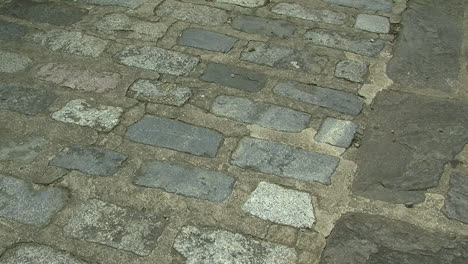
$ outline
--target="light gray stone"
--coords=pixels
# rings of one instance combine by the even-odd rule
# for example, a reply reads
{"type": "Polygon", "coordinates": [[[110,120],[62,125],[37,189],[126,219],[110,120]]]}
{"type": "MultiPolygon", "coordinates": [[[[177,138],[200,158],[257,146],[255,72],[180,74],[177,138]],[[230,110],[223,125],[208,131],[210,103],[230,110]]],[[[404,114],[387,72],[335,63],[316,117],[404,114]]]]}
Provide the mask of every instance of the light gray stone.
{"type": "Polygon", "coordinates": [[[261,90],[265,85],[266,81],[266,76],[262,74],[249,70],[226,65],[213,63],[209,63],[206,70],[200,78],[200,79],[204,81],[211,82],[230,87],[239,89],[250,92],[257,92],[261,90]]]}
{"type": "Polygon", "coordinates": [[[275,244],[254,239],[243,236],[243,235],[222,230],[211,230],[201,229],[191,226],[183,228],[177,236],[173,247],[186,258],[189,263],[231,264],[238,263],[273,264],[282,264],[295,263],[297,259],[297,255],[294,249],[283,245],[275,244]]]}
{"type": "Polygon", "coordinates": [[[224,10],[219,9],[202,5],[195,5],[195,4],[179,2],[171,0],[167,0],[162,4],[155,10],[156,15],[161,16],[169,16],[174,18],[192,23],[203,25],[212,25],[212,26],[224,24],[227,21],[228,15],[224,10]]]}
{"type": "Polygon", "coordinates": [[[262,219],[271,221],[279,224],[288,225],[298,228],[311,228],[315,220],[311,196],[307,193],[284,188],[280,186],[266,182],[260,182],[256,189],[252,193],[242,208],[249,213],[262,219]]]}
{"type": "Polygon", "coordinates": [[[177,40],[177,44],[187,46],[213,51],[221,52],[225,53],[231,50],[238,39],[231,37],[218,33],[204,30],[200,29],[187,29],[182,32],[182,34],[177,40]]]}
{"type": "Polygon", "coordinates": [[[55,101],[56,97],[54,93],[44,90],[39,89],[25,88],[19,86],[15,84],[4,84],[0,83],[0,109],[5,109],[31,115],[35,115],[42,112],[45,112],[50,105],[55,101]]]}
{"type": "Polygon", "coordinates": [[[137,67],[156,71],[160,73],[164,73],[179,76],[188,74],[198,65],[199,61],[198,57],[191,56],[178,52],[151,46],[129,46],[123,50],[117,56],[120,62],[121,63],[127,66],[137,67]]]}
{"type": "Polygon", "coordinates": [[[13,73],[25,70],[27,68],[32,64],[32,60],[29,57],[25,56],[15,53],[3,51],[0,51],[0,72],[7,73],[13,73]]]}
{"type": "Polygon", "coordinates": [[[339,162],[339,158],[328,155],[296,148],[285,144],[247,137],[243,137],[240,142],[237,149],[233,154],[231,160],[231,164],[244,168],[257,170],[264,173],[271,173],[283,177],[287,177],[306,182],[318,182],[324,184],[331,184],[330,179],[339,162]]]}
{"type": "Polygon", "coordinates": [[[363,100],[358,96],[345,92],[337,90],[302,84],[294,82],[285,82],[277,84],[273,89],[273,92],[278,95],[284,96],[295,100],[328,108],[343,113],[356,115],[362,110],[363,100]]]}
{"type": "Polygon", "coordinates": [[[168,83],[155,80],[141,79],[134,82],[130,87],[128,91],[127,95],[141,101],[144,101],[157,103],[177,106],[181,106],[188,101],[192,94],[191,89],[174,83],[168,83]]]}
{"type": "Polygon", "coordinates": [[[360,83],[364,82],[366,77],[367,77],[368,71],[368,65],[364,63],[356,61],[348,60],[344,60],[346,61],[341,61],[336,65],[335,72],[335,76],[339,78],[343,78],[353,82],[357,82],[360,83]]]}
{"type": "Polygon", "coordinates": [[[274,13],[288,16],[296,18],[318,22],[341,25],[345,23],[346,19],[346,14],[332,11],[328,10],[323,10],[307,8],[295,3],[279,3],[273,7],[271,11],[274,13]]]}
{"type": "Polygon", "coordinates": [[[449,218],[458,220],[468,225],[468,173],[455,172],[451,174],[449,186],[449,190],[444,205],[442,212],[449,218]]]}
{"type": "Polygon", "coordinates": [[[361,9],[379,11],[389,12],[392,10],[393,6],[393,0],[351,0],[353,1],[347,0],[325,0],[325,2],[354,8],[361,9]]]}
{"type": "Polygon", "coordinates": [[[244,98],[228,96],[218,96],[215,100],[211,108],[212,112],[217,115],[227,117],[239,121],[281,131],[292,132],[299,132],[306,128],[311,117],[309,114],[293,110],[292,109],[270,104],[257,102],[244,98]]]}
{"type": "Polygon", "coordinates": [[[135,184],[142,186],[156,188],[161,188],[168,192],[174,193],[195,198],[208,200],[219,203],[227,199],[232,191],[232,187],[234,182],[234,178],[223,173],[194,167],[184,166],[176,163],[159,161],[153,161],[144,165],[137,174],[135,180],[135,184]]]}
{"type": "Polygon", "coordinates": [[[354,137],[355,132],[356,134],[357,125],[351,121],[341,120],[333,118],[326,118],[315,137],[315,140],[326,143],[336,146],[345,148],[349,147],[354,137]]]}
{"type": "Polygon", "coordinates": [[[363,14],[359,14],[356,19],[356,22],[354,27],[357,29],[365,30],[370,32],[379,33],[389,33],[390,29],[390,23],[388,18],[386,17],[379,16],[375,15],[363,14]]]}
{"type": "Polygon", "coordinates": [[[0,21],[0,40],[17,40],[21,38],[26,34],[27,28],[21,25],[16,24],[1,20],[0,21]]]}
{"type": "Polygon", "coordinates": [[[121,207],[113,204],[93,199],[82,203],[64,228],[64,232],[67,237],[78,239],[105,245],[118,249],[132,252],[139,256],[148,256],[156,246],[157,242],[167,223],[162,217],[144,214],[143,212],[134,209],[121,207]]]}
{"type": "Polygon", "coordinates": [[[42,138],[38,137],[24,136],[19,137],[0,137],[0,160],[14,161],[18,161],[28,163],[32,162],[39,154],[41,148],[45,146],[49,142],[42,138]]]}
{"type": "Polygon", "coordinates": [[[167,148],[200,156],[215,157],[219,147],[223,138],[221,134],[213,130],[188,124],[175,120],[146,115],[143,119],[131,126],[127,130],[127,135],[130,140],[140,143],[167,148]]]}
{"type": "Polygon", "coordinates": [[[0,263],[5,264],[72,264],[86,264],[86,262],[80,260],[72,256],[70,253],[51,248],[47,246],[35,244],[21,244],[11,249],[8,249],[0,258],[0,263]]]}
{"type": "Polygon", "coordinates": [[[108,6],[106,5],[117,6],[125,7],[129,8],[134,9],[140,6],[144,3],[145,0],[79,0],[82,1],[92,4],[101,5],[108,6]]]}
{"type": "Polygon", "coordinates": [[[242,6],[247,7],[257,7],[264,6],[267,2],[267,0],[216,0],[216,2],[225,3],[242,6]]]}
{"type": "Polygon", "coordinates": [[[237,17],[232,21],[231,25],[233,28],[243,32],[254,34],[259,34],[273,37],[286,38],[291,37],[294,33],[296,29],[295,25],[286,21],[280,20],[275,20],[263,18],[262,17],[250,16],[241,15],[237,17]]]}

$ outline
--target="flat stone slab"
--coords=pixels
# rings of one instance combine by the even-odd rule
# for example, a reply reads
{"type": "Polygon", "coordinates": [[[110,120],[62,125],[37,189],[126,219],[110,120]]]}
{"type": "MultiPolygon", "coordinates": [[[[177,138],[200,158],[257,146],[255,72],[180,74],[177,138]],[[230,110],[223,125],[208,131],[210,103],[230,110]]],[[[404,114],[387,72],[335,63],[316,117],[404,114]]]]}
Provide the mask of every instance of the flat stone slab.
{"type": "Polygon", "coordinates": [[[295,25],[289,22],[281,20],[275,20],[263,18],[262,17],[250,16],[241,15],[237,17],[232,21],[231,26],[235,29],[244,32],[252,34],[258,34],[273,37],[286,38],[291,37],[294,33],[296,29],[295,25]]]}
{"type": "Polygon", "coordinates": [[[263,241],[250,238],[243,235],[222,230],[210,230],[197,228],[192,226],[182,228],[182,229],[175,239],[174,248],[187,259],[188,263],[210,263],[214,264],[237,263],[275,264],[282,264],[295,263],[297,259],[297,254],[294,249],[286,246],[263,241]]]}
{"type": "Polygon", "coordinates": [[[218,33],[200,29],[187,29],[182,32],[182,34],[177,40],[177,44],[185,46],[188,46],[207,50],[226,53],[226,52],[230,51],[238,39],[231,37],[218,33]]]}
{"type": "Polygon", "coordinates": [[[188,74],[199,64],[199,58],[178,52],[151,46],[129,46],[117,55],[118,60],[123,64],[127,66],[131,66],[156,71],[160,73],[164,73],[179,76],[188,74]]]}
{"type": "Polygon", "coordinates": [[[374,15],[364,14],[359,14],[356,18],[355,28],[371,32],[378,33],[385,33],[383,34],[389,33],[390,29],[390,23],[388,18],[386,17],[374,15]]]}
{"type": "Polygon", "coordinates": [[[126,208],[98,200],[93,199],[83,202],[64,228],[65,236],[105,245],[114,248],[131,252],[139,256],[146,256],[150,254],[157,245],[157,241],[164,229],[167,223],[162,217],[145,214],[143,212],[130,208],[126,208]]]}
{"type": "Polygon", "coordinates": [[[247,7],[257,7],[264,6],[267,2],[267,0],[216,0],[216,2],[222,3],[226,3],[236,5],[247,7]]]}
{"type": "Polygon", "coordinates": [[[40,67],[35,74],[35,78],[65,87],[73,89],[96,92],[97,93],[102,93],[116,88],[120,81],[121,77],[119,73],[105,72],[96,72],[87,70],[83,70],[79,67],[63,64],[49,63],[40,67]]]}
{"type": "Polygon", "coordinates": [[[251,124],[255,124],[264,127],[276,130],[290,132],[299,132],[306,128],[311,117],[310,115],[303,112],[296,111],[288,108],[266,103],[257,102],[244,98],[228,96],[218,96],[215,100],[211,107],[211,111],[216,115],[226,117],[238,121],[251,124]]]}
{"type": "Polygon", "coordinates": [[[119,122],[119,120],[123,112],[123,109],[119,107],[106,106],[102,105],[95,105],[89,104],[85,99],[77,99],[69,102],[62,108],[58,111],[52,114],[52,118],[55,120],[67,123],[93,128],[99,131],[108,132],[112,130],[119,122]]]}
{"type": "Polygon", "coordinates": [[[195,155],[200,156],[215,157],[222,140],[223,140],[223,136],[219,133],[213,130],[184,123],[179,121],[147,115],[142,119],[127,129],[127,137],[131,140],[136,142],[175,150],[189,153],[195,155]]]}
{"type": "Polygon", "coordinates": [[[156,80],[143,79],[139,79],[132,84],[129,88],[127,95],[141,101],[178,106],[182,105],[189,100],[192,94],[191,89],[174,83],[168,83],[156,80]]]}
{"type": "Polygon", "coordinates": [[[24,224],[39,226],[44,226],[48,224],[52,216],[61,210],[64,206],[67,200],[67,193],[63,189],[52,187],[40,187],[16,178],[1,174],[0,175],[0,217],[17,221],[24,224]]]}
{"type": "Polygon", "coordinates": [[[45,112],[50,105],[55,101],[56,97],[54,93],[44,90],[37,89],[27,88],[22,87],[15,84],[4,84],[0,83],[0,109],[4,109],[12,111],[19,112],[24,114],[35,115],[39,113],[45,112]]]}
{"type": "Polygon", "coordinates": [[[316,9],[306,8],[301,5],[293,3],[278,3],[270,10],[274,13],[284,15],[291,17],[317,22],[333,24],[340,25],[344,24],[346,20],[346,14],[332,11],[328,10],[316,9]]]}
{"type": "Polygon", "coordinates": [[[29,67],[32,63],[33,62],[29,57],[15,53],[3,51],[0,51],[0,72],[5,73],[13,73],[17,72],[22,71],[29,67]]]}
{"type": "Polygon", "coordinates": [[[278,95],[284,96],[295,100],[328,108],[343,113],[355,115],[359,114],[362,108],[363,100],[358,96],[345,92],[337,90],[309,85],[301,84],[294,82],[283,82],[278,84],[273,88],[273,92],[278,95]]]}
{"type": "Polygon", "coordinates": [[[40,151],[49,141],[39,137],[25,136],[20,136],[18,137],[0,137],[0,160],[5,161],[17,161],[26,163],[30,163],[38,156],[40,151]]]}
{"type": "Polygon", "coordinates": [[[261,90],[265,85],[266,81],[266,76],[262,74],[249,70],[221,64],[213,63],[209,63],[204,73],[200,78],[201,80],[239,89],[250,92],[257,92],[261,90]]]}
{"type": "Polygon", "coordinates": [[[338,5],[350,7],[359,9],[370,10],[387,12],[391,12],[391,11],[393,7],[393,0],[355,0],[351,1],[347,0],[323,0],[326,2],[338,5]]]}
{"type": "Polygon", "coordinates": [[[27,28],[23,26],[12,23],[6,21],[0,20],[0,40],[16,40],[20,39],[26,34],[27,28]]]}
{"type": "Polygon", "coordinates": [[[153,188],[161,188],[168,192],[195,198],[208,200],[220,203],[227,199],[231,193],[234,182],[234,178],[223,173],[194,167],[184,166],[176,163],[159,161],[153,161],[144,165],[137,174],[134,182],[138,185],[153,188]]]}
{"type": "Polygon", "coordinates": [[[88,3],[97,5],[110,6],[118,6],[125,7],[129,8],[134,9],[140,6],[144,3],[145,0],[79,0],[88,3]]]}
{"type": "Polygon", "coordinates": [[[331,177],[339,163],[339,158],[332,156],[311,151],[295,148],[291,146],[280,143],[247,137],[243,137],[239,143],[238,147],[231,157],[231,164],[248,169],[253,169],[265,173],[271,173],[283,177],[292,178],[306,182],[318,182],[327,185],[331,183],[331,177]]]}
{"type": "Polygon", "coordinates": [[[350,81],[360,83],[364,82],[368,74],[368,65],[364,63],[356,61],[348,60],[343,60],[345,61],[341,61],[336,65],[335,72],[335,76],[339,78],[343,78],[350,81]]]}
{"type": "Polygon", "coordinates": [[[86,264],[86,262],[80,260],[72,256],[70,253],[66,252],[46,246],[37,244],[21,244],[11,249],[8,249],[0,258],[0,263],[11,264],[34,264],[32,263],[41,264],[65,264],[63,263],[72,264],[86,264]]]}
{"type": "Polygon", "coordinates": [[[256,189],[252,193],[242,208],[244,210],[262,219],[274,222],[280,224],[293,226],[297,228],[311,228],[315,220],[311,196],[307,193],[284,188],[280,186],[266,182],[260,182],[256,189]]]}
{"type": "Polygon", "coordinates": [[[333,48],[351,52],[362,55],[374,57],[374,56],[378,55],[385,45],[385,42],[382,40],[368,39],[342,32],[329,30],[317,29],[307,31],[304,35],[304,41],[311,44],[333,48]]]}
{"type": "Polygon", "coordinates": [[[209,25],[213,26],[220,25],[224,24],[228,18],[228,14],[223,10],[215,8],[202,5],[198,5],[169,0],[162,3],[155,11],[156,16],[168,16],[173,17],[179,20],[202,25],[209,25]]]}
{"type": "Polygon", "coordinates": [[[455,172],[451,174],[448,194],[442,211],[448,218],[455,219],[468,224],[468,210],[467,212],[468,204],[468,174],[459,172],[455,172]]]}
{"type": "Polygon", "coordinates": [[[79,32],[73,31],[53,30],[45,33],[41,33],[33,35],[33,42],[37,43],[44,46],[53,51],[59,52],[63,52],[81,56],[98,57],[105,50],[107,45],[107,41],[88,35],[79,32]]]}
{"type": "Polygon", "coordinates": [[[351,121],[335,119],[336,118],[326,118],[315,137],[315,140],[326,143],[336,146],[346,148],[350,146],[355,134],[357,129],[357,125],[351,121]]]}

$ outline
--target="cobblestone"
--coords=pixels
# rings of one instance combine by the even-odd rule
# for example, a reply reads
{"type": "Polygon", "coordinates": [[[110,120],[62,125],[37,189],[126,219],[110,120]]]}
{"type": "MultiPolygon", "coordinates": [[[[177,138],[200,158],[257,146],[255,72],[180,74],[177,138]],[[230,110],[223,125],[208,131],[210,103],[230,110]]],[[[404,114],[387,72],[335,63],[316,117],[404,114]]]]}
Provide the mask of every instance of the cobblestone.
{"type": "Polygon", "coordinates": [[[259,7],[264,6],[267,2],[267,0],[216,0],[216,2],[222,3],[226,3],[236,5],[247,7],[259,7]]]}
{"type": "Polygon", "coordinates": [[[315,141],[316,140],[320,142],[324,142],[332,145],[345,148],[349,147],[354,137],[355,132],[356,134],[357,125],[351,121],[341,120],[333,118],[326,118],[315,137],[315,141]]]}
{"type": "Polygon", "coordinates": [[[206,6],[201,5],[197,5],[189,3],[184,3],[168,0],[159,6],[155,11],[156,15],[161,16],[170,16],[180,20],[186,21],[192,23],[203,25],[212,25],[214,26],[224,24],[228,18],[228,14],[223,10],[206,6]]]}
{"type": "Polygon", "coordinates": [[[184,103],[188,101],[192,94],[191,89],[186,87],[181,86],[173,83],[167,83],[156,80],[140,79],[132,84],[129,89],[127,95],[135,98],[142,101],[151,102],[170,105],[179,106],[183,105],[184,103]]]}
{"type": "Polygon", "coordinates": [[[34,264],[32,263],[41,264],[61,264],[65,263],[70,264],[86,264],[86,263],[74,257],[69,253],[58,250],[47,246],[35,244],[21,244],[6,251],[0,258],[0,263],[11,264],[34,264]]]}
{"type": "Polygon", "coordinates": [[[108,6],[106,5],[117,6],[125,7],[129,8],[134,9],[140,6],[144,3],[145,0],[83,0],[86,2],[92,4],[101,5],[108,6]]]}
{"type": "Polygon", "coordinates": [[[44,90],[38,89],[26,88],[19,86],[15,84],[0,84],[0,109],[5,109],[25,114],[34,115],[38,114],[46,111],[51,104],[55,101],[56,97],[54,93],[44,90]]]}
{"type": "Polygon", "coordinates": [[[449,218],[458,220],[468,224],[468,213],[466,209],[468,204],[468,175],[465,173],[456,172],[451,174],[451,176],[448,193],[445,202],[442,212],[449,218]]]}
{"type": "Polygon", "coordinates": [[[23,26],[12,23],[6,21],[0,20],[0,40],[16,40],[20,39],[26,34],[27,28],[23,26]]]}
{"type": "Polygon", "coordinates": [[[332,11],[328,10],[322,10],[306,8],[298,4],[292,3],[279,3],[273,7],[271,11],[274,13],[284,15],[291,17],[318,22],[340,25],[344,24],[346,20],[346,14],[332,11]]]}
{"type": "Polygon", "coordinates": [[[39,137],[21,136],[18,137],[0,137],[0,160],[7,161],[19,161],[27,163],[31,162],[38,156],[41,149],[43,147],[49,142],[42,138],[39,137]]]}
{"type": "Polygon", "coordinates": [[[393,6],[393,0],[355,0],[351,1],[345,0],[325,0],[325,2],[354,8],[361,9],[379,11],[389,12],[392,10],[393,6]]]}
{"type": "Polygon", "coordinates": [[[286,38],[291,37],[294,33],[296,29],[295,25],[286,21],[280,20],[275,20],[259,17],[242,15],[237,17],[232,21],[231,26],[235,29],[244,32],[252,34],[259,34],[273,37],[286,38]]]}
{"type": "Polygon", "coordinates": [[[230,37],[223,34],[218,33],[205,30],[197,29],[186,29],[178,39],[176,44],[187,46],[213,51],[226,53],[232,49],[237,40],[236,38],[230,37]]]}
{"type": "Polygon", "coordinates": [[[14,53],[4,51],[0,51],[0,72],[7,73],[13,73],[25,70],[27,68],[32,64],[32,60],[29,57],[14,53]]]}
{"type": "Polygon", "coordinates": [[[354,27],[358,29],[365,30],[370,32],[379,33],[389,33],[390,29],[390,26],[389,19],[385,17],[375,15],[363,14],[359,14],[356,18],[356,23],[354,27]]]}
{"type": "Polygon", "coordinates": [[[239,89],[250,92],[257,92],[261,90],[265,85],[266,81],[266,77],[262,74],[249,70],[226,65],[213,63],[209,63],[207,68],[203,74],[200,78],[204,81],[211,82],[230,87],[239,89]]]}
{"type": "Polygon", "coordinates": [[[335,71],[335,76],[339,78],[343,78],[353,82],[356,82],[361,83],[365,81],[365,77],[367,77],[368,71],[368,65],[364,63],[359,62],[350,60],[340,61],[336,66],[335,71]]]}

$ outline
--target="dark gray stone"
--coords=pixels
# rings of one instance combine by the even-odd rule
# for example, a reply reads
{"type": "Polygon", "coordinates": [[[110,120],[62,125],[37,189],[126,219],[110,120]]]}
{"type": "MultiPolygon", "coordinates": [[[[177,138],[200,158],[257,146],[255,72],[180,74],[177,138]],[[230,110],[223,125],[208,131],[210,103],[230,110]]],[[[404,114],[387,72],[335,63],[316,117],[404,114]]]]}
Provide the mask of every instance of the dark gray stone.
{"type": "Polygon", "coordinates": [[[221,134],[213,130],[188,124],[175,120],[174,120],[147,115],[144,118],[128,128],[127,135],[130,140],[140,143],[167,148],[200,156],[215,157],[218,149],[223,139],[221,134]]]}
{"type": "Polygon", "coordinates": [[[26,27],[12,23],[1,20],[0,21],[0,40],[17,40],[23,37],[26,33],[26,27]]]}
{"type": "Polygon", "coordinates": [[[333,4],[345,6],[360,9],[389,12],[392,10],[393,6],[393,0],[351,0],[353,1],[347,0],[325,0],[325,2],[331,3],[333,4]]]}
{"type": "Polygon", "coordinates": [[[232,191],[232,187],[234,182],[234,178],[223,173],[194,167],[183,166],[177,163],[158,161],[153,161],[144,165],[137,174],[135,180],[135,184],[142,186],[156,188],[161,188],[168,192],[174,193],[195,198],[209,200],[215,202],[222,202],[227,199],[232,191]]]}
{"type": "Polygon", "coordinates": [[[57,52],[63,52],[81,56],[97,57],[101,55],[107,47],[108,41],[103,40],[90,35],[87,35],[77,31],[51,30],[45,32],[36,34],[33,37],[32,41],[36,43],[46,47],[51,50],[57,52]]]}
{"type": "Polygon", "coordinates": [[[47,91],[38,89],[26,88],[21,87],[15,84],[0,84],[0,109],[5,109],[18,112],[25,114],[34,115],[46,111],[49,106],[55,101],[56,97],[54,93],[47,91]]]}
{"type": "Polygon", "coordinates": [[[116,173],[119,168],[128,156],[124,154],[108,150],[77,145],[71,145],[58,154],[50,161],[50,165],[78,171],[94,176],[111,176],[116,173]]]}
{"type": "Polygon", "coordinates": [[[466,101],[451,100],[412,94],[404,94],[392,91],[384,91],[377,94],[372,106],[374,110],[369,115],[369,123],[364,133],[357,156],[358,171],[353,186],[353,191],[357,194],[376,199],[397,203],[413,204],[424,201],[424,190],[437,186],[445,164],[453,160],[456,154],[460,152],[468,140],[468,105],[466,101]]]}
{"type": "Polygon", "coordinates": [[[47,246],[36,244],[21,244],[11,249],[8,249],[0,258],[0,263],[5,264],[72,264],[86,264],[86,262],[80,260],[74,257],[69,253],[52,248],[47,246]]]}
{"type": "Polygon", "coordinates": [[[29,57],[19,54],[10,52],[0,51],[0,73],[14,73],[18,72],[23,71],[29,67],[33,62],[29,57]]]}
{"type": "Polygon", "coordinates": [[[32,162],[39,154],[41,148],[46,145],[48,141],[42,138],[37,137],[19,136],[21,137],[0,137],[0,160],[18,161],[28,163],[32,162]]]}
{"type": "Polygon", "coordinates": [[[237,40],[236,38],[230,37],[223,34],[218,33],[200,29],[187,29],[182,32],[182,34],[177,40],[177,44],[187,46],[213,51],[221,52],[225,53],[231,50],[237,40]]]}
{"type": "Polygon", "coordinates": [[[237,17],[232,21],[231,26],[235,29],[239,30],[243,32],[254,34],[259,34],[267,36],[283,38],[287,38],[293,35],[296,29],[295,25],[286,21],[280,20],[275,20],[258,17],[252,16],[246,16],[242,15],[237,17]]]}
{"type": "Polygon", "coordinates": [[[118,6],[130,8],[134,9],[140,6],[144,3],[145,0],[79,0],[92,4],[107,6],[118,6]]]}
{"type": "Polygon", "coordinates": [[[209,63],[207,68],[203,74],[200,78],[204,81],[211,82],[226,86],[243,90],[250,92],[257,92],[261,90],[265,85],[266,81],[266,76],[262,74],[249,70],[226,65],[213,63],[209,63]]]}
{"type": "Polygon", "coordinates": [[[139,79],[132,84],[128,90],[127,95],[133,97],[138,100],[142,101],[179,106],[183,105],[184,103],[188,101],[192,94],[191,89],[186,87],[181,86],[175,83],[163,82],[156,80],[143,79],[139,79]]]}
{"type": "Polygon", "coordinates": [[[191,23],[214,26],[221,25],[225,23],[228,18],[228,14],[223,10],[203,5],[198,5],[190,3],[181,2],[170,0],[166,0],[155,10],[155,14],[160,17],[164,16],[168,16],[191,23]]]}
{"type": "Polygon", "coordinates": [[[456,173],[452,173],[450,181],[449,189],[442,212],[449,218],[458,220],[468,224],[468,174],[466,173],[454,172],[456,173]]]}

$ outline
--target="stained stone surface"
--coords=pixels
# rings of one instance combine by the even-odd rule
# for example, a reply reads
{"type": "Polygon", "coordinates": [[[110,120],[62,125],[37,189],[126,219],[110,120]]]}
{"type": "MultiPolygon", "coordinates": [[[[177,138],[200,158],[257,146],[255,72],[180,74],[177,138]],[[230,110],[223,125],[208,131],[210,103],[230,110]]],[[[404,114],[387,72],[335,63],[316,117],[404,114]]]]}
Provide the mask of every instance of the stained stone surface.
{"type": "Polygon", "coordinates": [[[374,15],[364,14],[359,14],[356,18],[356,23],[354,27],[358,29],[365,30],[370,32],[379,33],[388,33],[390,30],[390,23],[388,18],[386,17],[374,15]]]}
{"type": "Polygon", "coordinates": [[[445,202],[444,207],[442,211],[448,218],[455,219],[468,224],[468,173],[455,172],[451,174],[451,175],[448,193],[445,202]]]}
{"type": "Polygon", "coordinates": [[[316,140],[320,142],[324,142],[336,146],[346,148],[350,146],[357,128],[357,125],[351,121],[335,119],[336,118],[326,118],[315,137],[315,141],[316,140]]]}
{"type": "Polygon", "coordinates": [[[293,35],[296,29],[295,25],[289,22],[282,20],[274,20],[260,17],[252,16],[248,16],[242,15],[237,17],[232,21],[231,26],[235,29],[239,30],[243,32],[254,34],[259,34],[267,36],[283,38],[287,38],[293,35]]]}
{"type": "Polygon", "coordinates": [[[103,5],[105,6],[109,5],[114,6],[118,6],[130,8],[134,9],[138,7],[144,3],[146,1],[144,0],[78,0],[87,3],[99,5],[103,5]]]}
{"type": "Polygon", "coordinates": [[[25,70],[27,68],[32,64],[32,60],[29,57],[15,53],[3,51],[0,51],[0,73],[13,73],[25,70]]]}
{"type": "Polygon", "coordinates": [[[232,49],[237,40],[236,38],[230,37],[223,34],[218,33],[200,29],[187,29],[182,32],[182,34],[177,40],[177,44],[187,46],[213,51],[226,53],[232,49]]]}
{"type": "Polygon", "coordinates": [[[26,34],[27,28],[21,25],[16,24],[12,23],[2,20],[0,20],[0,40],[17,40],[21,38],[26,34]]]}
{"type": "Polygon", "coordinates": [[[40,113],[45,112],[50,105],[55,101],[56,97],[54,93],[44,90],[39,89],[27,88],[22,87],[15,84],[4,84],[0,83],[0,109],[5,109],[25,114],[34,115],[40,113]]]}
{"type": "Polygon", "coordinates": [[[211,82],[226,86],[243,90],[250,92],[257,92],[261,90],[265,85],[266,81],[266,76],[262,74],[249,70],[221,64],[213,63],[209,63],[203,75],[199,78],[204,81],[211,82]]]}
{"type": "Polygon", "coordinates": [[[129,88],[127,95],[141,101],[151,102],[165,104],[169,105],[180,106],[189,100],[192,94],[191,89],[186,87],[181,86],[173,83],[168,83],[156,80],[143,79],[139,79],[132,84],[129,88]]]}
{"type": "Polygon", "coordinates": [[[274,13],[288,16],[296,18],[318,22],[341,25],[345,23],[346,19],[346,14],[332,11],[328,10],[324,10],[307,8],[295,3],[279,3],[273,7],[271,11],[274,13]]]}
{"type": "Polygon", "coordinates": [[[85,264],[87,263],[71,255],[70,253],[58,250],[47,246],[36,244],[21,244],[13,248],[7,250],[0,258],[0,263],[5,264],[72,264],[85,264]]]}
{"type": "Polygon", "coordinates": [[[334,4],[360,9],[369,10],[380,11],[389,12],[392,10],[393,6],[393,0],[355,0],[351,1],[347,0],[323,0],[326,2],[334,4]]]}
{"type": "Polygon", "coordinates": [[[223,3],[225,3],[237,5],[247,7],[260,7],[265,5],[268,1],[269,0],[216,0],[216,2],[223,3]]]}
{"type": "Polygon", "coordinates": [[[212,26],[224,24],[228,18],[228,14],[223,10],[211,7],[200,5],[195,5],[195,4],[179,2],[171,0],[167,0],[162,4],[155,10],[155,14],[159,16],[169,16],[174,18],[192,23],[203,25],[212,25],[212,26]]]}
{"type": "Polygon", "coordinates": [[[32,162],[39,154],[40,150],[49,142],[44,139],[39,137],[27,136],[20,136],[18,137],[0,137],[0,160],[7,161],[18,161],[28,163],[32,162]]]}
{"type": "Polygon", "coordinates": [[[336,65],[335,72],[335,76],[339,78],[343,78],[353,82],[356,82],[361,83],[365,81],[365,77],[367,77],[368,73],[368,65],[364,63],[356,61],[348,60],[344,60],[346,61],[341,61],[336,65]]]}

